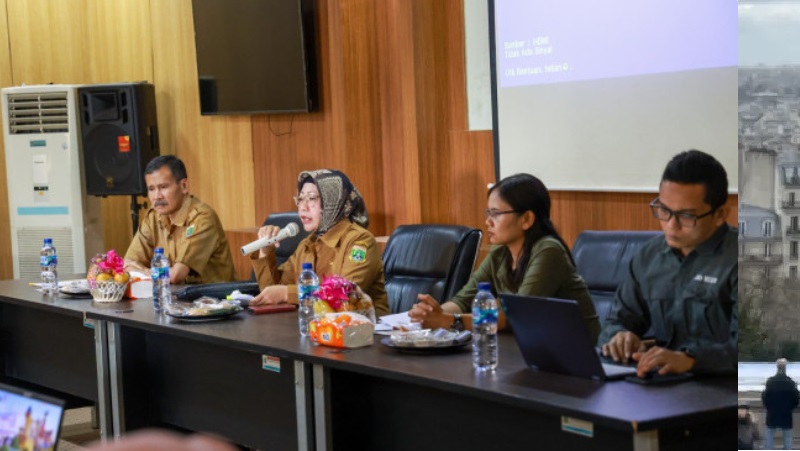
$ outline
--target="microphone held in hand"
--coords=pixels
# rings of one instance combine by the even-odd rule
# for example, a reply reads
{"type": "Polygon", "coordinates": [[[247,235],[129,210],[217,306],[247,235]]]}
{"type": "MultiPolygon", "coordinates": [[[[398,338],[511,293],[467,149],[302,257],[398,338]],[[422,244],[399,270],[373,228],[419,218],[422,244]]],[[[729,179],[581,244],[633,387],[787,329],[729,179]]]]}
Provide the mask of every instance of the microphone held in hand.
{"type": "Polygon", "coordinates": [[[287,226],[280,230],[276,236],[269,238],[262,238],[252,242],[242,247],[241,250],[242,255],[247,255],[253,252],[287,238],[296,236],[299,231],[298,225],[295,223],[289,223],[287,226]]]}

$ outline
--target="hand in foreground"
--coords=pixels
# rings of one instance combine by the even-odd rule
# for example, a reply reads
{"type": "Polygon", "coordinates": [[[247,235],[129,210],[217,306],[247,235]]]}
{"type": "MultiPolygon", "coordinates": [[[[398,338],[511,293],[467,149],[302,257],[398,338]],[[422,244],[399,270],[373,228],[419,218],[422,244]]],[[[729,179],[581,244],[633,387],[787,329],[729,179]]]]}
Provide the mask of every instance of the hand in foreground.
{"type": "Polygon", "coordinates": [[[642,377],[647,373],[658,368],[658,374],[663,375],[670,373],[684,373],[689,371],[694,367],[695,359],[680,351],[674,351],[661,347],[654,347],[645,352],[635,352],[632,356],[634,360],[638,362],[637,369],[637,376],[642,377]]]}
{"type": "Polygon", "coordinates": [[[633,333],[628,331],[620,331],[611,338],[607,343],[602,346],[602,352],[603,356],[610,357],[616,362],[621,362],[626,365],[631,358],[634,352],[643,351],[643,346],[639,337],[633,333]]]}
{"type": "Polygon", "coordinates": [[[250,301],[249,305],[265,305],[272,304],[287,303],[288,299],[288,287],[284,285],[271,285],[266,287],[255,297],[250,301]]]}
{"type": "Polygon", "coordinates": [[[140,272],[146,274],[150,274],[150,268],[146,267],[135,261],[126,259],[124,262],[124,269],[129,272],[134,271],[140,272]]]}
{"type": "Polygon", "coordinates": [[[88,449],[95,451],[208,451],[236,451],[235,447],[218,439],[197,434],[183,436],[170,432],[155,430],[146,430],[127,435],[116,441],[90,446],[88,449]]]}
{"type": "MultiPolygon", "coordinates": [[[[275,237],[281,230],[278,226],[270,225],[259,227],[258,234],[259,239],[267,238],[271,238],[275,237]]],[[[258,255],[262,258],[266,257],[267,253],[266,249],[270,246],[261,249],[258,255]]],[[[280,242],[276,242],[271,245],[275,247],[280,247],[280,242]]]]}
{"type": "Polygon", "coordinates": [[[452,324],[453,320],[452,315],[445,313],[437,301],[428,294],[418,294],[418,303],[414,305],[409,312],[409,316],[412,322],[420,322],[423,328],[449,328],[452,324]]]}

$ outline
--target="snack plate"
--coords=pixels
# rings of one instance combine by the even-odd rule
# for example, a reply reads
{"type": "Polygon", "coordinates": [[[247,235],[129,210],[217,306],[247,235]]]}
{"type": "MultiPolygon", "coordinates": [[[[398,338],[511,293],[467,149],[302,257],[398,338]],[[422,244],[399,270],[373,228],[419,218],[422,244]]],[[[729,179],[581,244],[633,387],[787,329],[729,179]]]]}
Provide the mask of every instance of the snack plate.
{"type": "Polygon", "coordinates": [[[77,298],[90,298],[92,297],[87,283],[84,279],[80,281],[72,281],[59,287],[59,292],[65,295],[77,298]]]}
{"type": "Polygon", "coordinates": [[[380,342],[383,345],[401,352],[417,354],[439,354],[457,352],[467,345],[471,343],[471,338],[461,342],[455,342],[449,345],[439,346],[427,346],[423,347],[417,346],[399,346],[393,343],[390,337],[383,337],[380,342]]]}
{"type": "Polygon", "coordinates": [[[165,311],[167,315],[177,320],[189,322],[204,322],[221,320],[227,318],[228,318],[241,312],[245,310],[240,307],[236,309],[227,310],[223,312],[219,313],[214,313],[207,315],[178,315],[169,313],[165,311]]]}

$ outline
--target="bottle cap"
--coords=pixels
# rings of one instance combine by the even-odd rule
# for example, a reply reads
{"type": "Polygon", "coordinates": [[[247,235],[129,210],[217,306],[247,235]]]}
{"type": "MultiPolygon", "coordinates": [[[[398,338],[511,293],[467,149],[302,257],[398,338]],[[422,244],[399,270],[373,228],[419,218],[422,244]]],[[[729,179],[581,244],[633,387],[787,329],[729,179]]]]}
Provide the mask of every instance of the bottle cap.
{"type": "Polygon", "coordinates": [[[313,266],[312,263],[308,262],[306,262],[302,264],[302,270],[312,270],[313,266]]]}
{"type": "Polygon", "coordinates": [[[44,244],[52,244],[52,239],[50,238],[44,238],[44,244]]]}
{"type": "Polygon", "coordinates": [[[162,249],[164,248],[158,247],[156,248],[155,249],[155,254],[163,254],[164,250],[162,249]]]}
{"type": "Polygon", "coordinates": [[[489,282],[479,282],[478,286],[478,290],[481,291],[490,291],[491,289],[491,283],[489,282]]]}

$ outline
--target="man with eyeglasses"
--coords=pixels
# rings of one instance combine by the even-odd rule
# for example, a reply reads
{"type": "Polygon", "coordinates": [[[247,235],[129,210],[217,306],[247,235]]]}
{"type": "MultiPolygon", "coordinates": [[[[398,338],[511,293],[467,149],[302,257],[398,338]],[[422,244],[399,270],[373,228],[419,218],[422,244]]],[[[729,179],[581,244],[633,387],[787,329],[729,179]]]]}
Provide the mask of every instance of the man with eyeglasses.
{"type": "Polygon", "coordinates": [[[170,282],[191,284],[234,281],[234,268],[229,245],[220,221],[213,209],[190,194],[187,173],[184,163],[173,155],[162,155],[151,160],[145,168],[145,180],[151,207],[145,214],[144,218],[125,255],[125,269],[149,273],[149,266],[156,247],[162,247],[170,262],[170,282]]]}
{"type": "Polygon", "coordinates": [[[726,223],[728,188],[727,174],[721,164],[711,156],[695,149],[677,154],[668,164],[663,174],[658,197],[649,204],[654,217],[659,220],[664,235],[649,241],[631,260],[627,277],[617,290],[615,302],[598,341],[604,355],[625,363],[632,359],[637,362],[637,373],[642,378],[656,370],[659,374],[675,373],[737,372],[738,247],[736,230],[726,223]],[[648,330],[653,330],[655,346],[645,350],[642,338],[648,330]]]}

